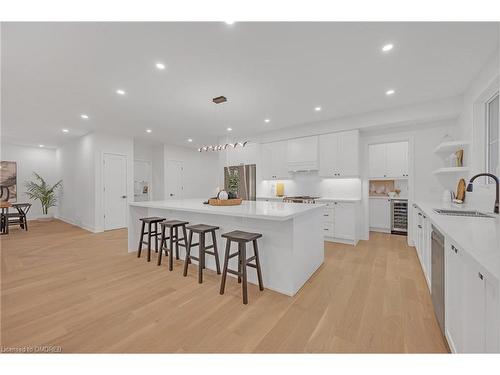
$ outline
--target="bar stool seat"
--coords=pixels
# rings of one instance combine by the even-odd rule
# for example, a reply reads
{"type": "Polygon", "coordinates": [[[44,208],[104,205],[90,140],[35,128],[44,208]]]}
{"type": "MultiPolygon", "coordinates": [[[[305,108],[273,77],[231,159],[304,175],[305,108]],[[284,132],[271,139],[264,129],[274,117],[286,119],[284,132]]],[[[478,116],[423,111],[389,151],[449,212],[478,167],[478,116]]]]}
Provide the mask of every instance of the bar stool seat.
{"type": "Polygon", "coordinates": [[[179,259],[179,247],[181,246],[187,248],[187,240],[186,225],[190,223],[188,221],[174,220],[168,220],[160,223],[161,229],[160,252],[158,256],[158,260],[157,265],[161,265],[162,255],[163,250],[166,256],[169,255],[169,270],[172,271],[173,269],[173,255],[174,243],[175,245],[175,253],[176,259],[179,259]],[[179,229],[180,227],[183,233],[183,237],[179,239],[179,229]],[[167,227],[169,230],[169,234],[170,235],[166,236],[166,231],[167,227]],[[167,246],[167,240],[169,240],[169,246],[167,246]]]}
{"type": "Polygon", "coordinates": [[[223,234],[222,235],[223,238],[226,238],[236,242],[249,242],[257,239],[262,237],[262,234],[258,233],[245,232],[243,231],[236,230],[231,232],[223,234]]]}
{"type": "Polygon", "coordinates": [[[262,292],[264,289],[257,242],[257,239],[262,237],[263,234],[247,232],[237,230],[231,232],[222,234],[222,238],[226,238],[226,246],[224,263],[220,291],[220,295],[224,294],[227,273],[235,274],[238,278],[238,283],[242,283],[243,304],[248,304],[247,281],[247,267],[251,267],[256,269],[257,273],[259,288],[262,292]],[[238,256],[238,271],[233,270],[228,268],[229,259],[238,256]],[[246,253],[246,244],[249,242],[253,242],[254,256],[247,258],[246,253]],[[238,252],[231,254],[230,251],[232,242],[238,243],[238,252]],[[250,262],[255,261],[255,264],[250,262]]]}
{"type": "Polygon", "coordinates": [[[158,230],[158,223],[162,222],[167,219],[160,217],[147,217],[139,219],[142,223],[140,240],[138,247],[138,253],[137,257],[141,257],[142,245],[147,245],[148,254],[147,261],[149,262],[151,258],[151,238],[154,237],[155,239],[155,251],[158,252],[158,236],[161,234],[158,230]],[[144,241],[144,234],[148,234],[147,241],[144,241]],[[145,232],[145,227],[146,223],[148,226],[148,230],[149,231],[145,232]]]}
{"type": "Polygon", "coordinates": [[[184,263],[184,269],[183,276],[187,277],[188,266],[192,260],[198,261],[198,282],[202,284],[203,278],[203,270],[205,267],[205,255],[208,254],[213,255],[215,258],[217,274],[221,274],[215,231],[219,229],[219,226],[214,226],[203,224],[196,224],[186,227],[189,232],[189,236],[188,245],[186,253],[186,257],[184,263]],[[198,257],[191,255],[191,250],[193,246],[199,246],[199,253],[198,257]],[[206,234],[211,232],[212,240],[212,245],[206,246],[206,234]],[[192,243],[193,233],[197,233],[199,236],[199,243],[192,243]],[[213,251],[209,251],[209,249],[213,249],[213,251]]]}

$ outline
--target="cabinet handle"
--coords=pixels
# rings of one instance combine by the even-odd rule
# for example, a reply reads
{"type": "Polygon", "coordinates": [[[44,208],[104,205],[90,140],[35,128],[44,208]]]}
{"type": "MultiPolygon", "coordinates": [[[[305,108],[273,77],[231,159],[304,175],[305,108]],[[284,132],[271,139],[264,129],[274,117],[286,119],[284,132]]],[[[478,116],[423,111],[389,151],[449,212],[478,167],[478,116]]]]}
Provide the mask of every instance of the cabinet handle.
{"type": "Polygon", "coordinates": [[[479,271],[478,275],[479,279],[483,280],[484,278],[484,277],[479,271]]]}
{"type": "Polygon", "coordinates": [[[335,205],[337,205],[337,202],[334,202],[335,205]]]}
{"type": "Polygon", "coordinates": [[[329,215],[328,214],[324,214],[323,216],[328,217],[329,215]]]}
{"type": "Polygon", "coordinates": [[[420,230],[422,227],[421,225],[417,225],[420,230]]]}
{"type": "Polygon", "coordinates": [[[424,214],[423,217],[425,220],[427,218],[424,214]]]}
{"type": "Polygon", "coordinates": [[[419,212],[418,215],[421,216],[422,216],[422,213],[419,212]]]}

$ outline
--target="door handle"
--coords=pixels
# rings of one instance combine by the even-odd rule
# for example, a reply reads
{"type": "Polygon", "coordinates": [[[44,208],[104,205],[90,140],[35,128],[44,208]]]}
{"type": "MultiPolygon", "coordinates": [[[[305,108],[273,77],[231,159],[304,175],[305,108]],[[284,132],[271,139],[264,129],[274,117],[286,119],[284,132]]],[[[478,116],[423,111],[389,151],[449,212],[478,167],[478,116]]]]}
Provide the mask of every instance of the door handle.
{"type": "Polygon", "coordinates": [[[169,194],[170,196],[174,196],[174,194],[172,193],[169,194]]]}

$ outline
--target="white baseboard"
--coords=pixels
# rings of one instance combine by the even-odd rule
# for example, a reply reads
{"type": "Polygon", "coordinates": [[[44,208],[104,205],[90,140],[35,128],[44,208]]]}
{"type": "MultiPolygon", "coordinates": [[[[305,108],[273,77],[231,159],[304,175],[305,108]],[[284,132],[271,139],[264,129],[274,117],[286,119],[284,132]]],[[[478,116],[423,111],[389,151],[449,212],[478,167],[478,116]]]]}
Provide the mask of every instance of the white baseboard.
{"type": "Polygon", "coordinates": [[[346,244],[356,246],[358,242],[358,240],[353,240],[336,238],[332,237],[325,237],[324,240],[326,242],[332,242],[346,244]]]}
{"type": "Polygon", "coordinates": [[[76,226],[93,233],[98,233],[99,231],[94,227],[84,224],[75,222],[74,220],[62,216],[57,215],[55,218],[62,221],[72,225],[76,226]]]}

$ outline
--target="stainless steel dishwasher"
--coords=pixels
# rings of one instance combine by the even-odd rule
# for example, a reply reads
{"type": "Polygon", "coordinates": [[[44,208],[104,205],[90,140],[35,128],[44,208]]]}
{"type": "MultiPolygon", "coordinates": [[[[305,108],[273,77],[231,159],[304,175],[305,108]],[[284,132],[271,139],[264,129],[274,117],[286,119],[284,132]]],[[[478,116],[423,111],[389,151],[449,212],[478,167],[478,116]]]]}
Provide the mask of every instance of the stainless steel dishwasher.
{"type": "Polygon", "coordinates": [[[445,313],[444,296],[445,278],[444,271],[445,273],[444,264],[444,236],[432,225],[432,234],[431,257],[432,261],[431,266],[431,292],[432,300],[435,312],[442,334],[444,335],[444,325],[445,313]]]}

